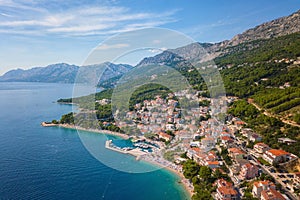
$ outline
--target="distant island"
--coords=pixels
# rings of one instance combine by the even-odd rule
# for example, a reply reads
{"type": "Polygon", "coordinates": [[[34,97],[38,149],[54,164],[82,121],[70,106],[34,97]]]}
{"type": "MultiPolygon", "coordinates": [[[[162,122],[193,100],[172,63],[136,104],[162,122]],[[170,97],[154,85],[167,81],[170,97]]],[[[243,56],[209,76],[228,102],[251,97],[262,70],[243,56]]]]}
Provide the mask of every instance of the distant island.
{"type": "Polygon", "coordinates": [[[107,62],[95,65],[81,66],[71,65],[64,63],[60,63],[51,65],[44,67],[37,67],[30,69],[26,70],[20,69],[12,70],[6,73],[2,76],[0,76],[0,82],[35,82],[58,83],[77,83],[84,82],[87,80],[77,80],[76,82],[76,77],[79,70],[84,71],[87,78],[91,75],[96,74],[102,74],[101,79],[99,83],[111,78],[117,77],[129,71],[133,67],[126,64],[115,64],[107,62]]]}

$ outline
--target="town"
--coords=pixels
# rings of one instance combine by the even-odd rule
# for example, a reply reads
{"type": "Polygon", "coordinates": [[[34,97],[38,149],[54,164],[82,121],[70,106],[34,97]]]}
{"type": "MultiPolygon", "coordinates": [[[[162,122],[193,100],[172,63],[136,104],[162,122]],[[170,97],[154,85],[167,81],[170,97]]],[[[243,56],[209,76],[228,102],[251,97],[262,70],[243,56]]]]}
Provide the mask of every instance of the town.
{"type": "MultiPolygon", "coordinates": [[[[251,128],[247,128],[247,123],[234,116],[227,114],[224,119],[224,123],[220,123],[221,119],[212,116],[211,102],[214,101],[210,98],[201,96],[199,91],[191,94],[187,91],[182,91],[174,94],[169,93],[167,97],[156,96],[155,99],[144,101],[135,105],[134,110],[127,112],[124,120],[114,123],[122,129],[130,131],[136,143],[135,147],[141,151],[137,154],[139,159],[155,162],[184,174],[184,163],[189,160],[200,166],[206,166],[211,172],[211,177],[215,173],[221,173],[228,179],[220,178],[216,179],[213,184],[215,189],[211,196],[214,199],[222,200],[233,199],[260,199],[264,200],[291,199],[299,199],[300,183],[300,172],[290,172],[284,169],[289,165],[295,165],[299,167],[299,158],[295,155],[280,149],[272,149],[266,144],[262,142],[262,136],[256,133],[251,128]],[[181,107],[181,102],[200,102],[198,107],[193,107],[186,110],[181,107]],[[144,151],[150,147],[152,148],[152,152],[144,151]],[[132,131],[135,129],[139,131],[132,131]]],[[[218,102],[221,111],[225,104],[230,104],[238,99],[235,97],[227,97],[218,102]]],[[[289,138],[280,138],[277,142],[292,145],[297,142],[289,138]]],[[[191,178],[187,177],[185,181],[192,192],[194,188],[191,178]]],[[[104,99],[96,102],[100,104],[108,104],[110,100],[104,99]]],[[[123,151],[129,151],[133,148],[123,148],[123,151]]]]}

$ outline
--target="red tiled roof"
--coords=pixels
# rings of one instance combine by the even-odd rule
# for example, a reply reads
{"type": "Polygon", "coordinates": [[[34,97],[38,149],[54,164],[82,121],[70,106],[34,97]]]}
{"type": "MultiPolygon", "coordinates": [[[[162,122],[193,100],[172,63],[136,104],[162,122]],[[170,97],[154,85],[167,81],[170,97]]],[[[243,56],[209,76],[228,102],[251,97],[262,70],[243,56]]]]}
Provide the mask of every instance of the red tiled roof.
{"type": "Polygon", "coordinates": [[[268,147],[269,147],[267,144],[263,143],[258,143],[253,146],[255,146],[268,147]]]}
{"type": "Polygon", "coordinates": [[[242,121],[241,121],[236,121],[235,124],[240,125],[242,125],[246,123],[242,121]]]}
{"type": "Polygon", "coordinates": [[[265,198],[263,199],[270,200],[285,200],[285,199],[280,192],[277,191],[271,188],[272,189],[267,190],[263,190],[261,193],[261,195],[265,198]]]}
{"type": "Polygon", "coordinates": [[[194,151],[200,153],[201,151],[202,150],[198,147],[192,147],[194,148],[190,148],[194,151]]]}
{"type": "Polygon", "coordinates": [[[223,179],[218,179],[217,182],[217,184],[228,187],[232,187],[232,183],[229,182],[222,178],[223,179]]]}
{"type": "Polygon", "coordinates": [[[254,167],[253,166],[253,165],[249,163],[244,164],[244,166],[248,168],[254,167]]]}
{"type": "Polygon", "coordinates": [[[262,185],[269,186],[267,185],[271,186],[275,186],[276,185],[272,182],[267,180],[265,181],[257,181],[252,184],[255,185],[257,188],[261,186],[262,185]]]}
{"type": "Polygon", "coordinates": [[[276,156],[288,155],[289,153],[283,150],[273,149],[266,151],[276,156]]]}
{"type": "Polygon", "coordinates": [[[201,140],[202,141],[214,141],[214,138],[208,137],[206,137],[201,140]]]}
{"type": "Polygon", "coordinates": [[[165,137],[171,139],[173,137],[163,132],[159,132],[158,134],[162,137],[165,137]]]}
{"type": "Polygon", "coordinates": [[[236,148],[229,148],[228,151],[233,153],[236,154],[245,154],[245,152],[240,149],[236,148]]]}
{"type": "Polygon", "coordinates": [[[217,161],[207,161],[207,164],[210,165],[219,165],[219,162],[217,161]]]}
{"type": "Polygon", "coordinates": [[[221,140],[233,140],[228,136],[223,136],[222,135],[221,140]]]}
{"type": "Polygon", "coordinates": [[[231,187],[221,186],[223,187],[219,187],[217,190],[223,195],[227,195],[236,196],[237,195],[237,191],[233,189],[235,188],[231,187]]]}

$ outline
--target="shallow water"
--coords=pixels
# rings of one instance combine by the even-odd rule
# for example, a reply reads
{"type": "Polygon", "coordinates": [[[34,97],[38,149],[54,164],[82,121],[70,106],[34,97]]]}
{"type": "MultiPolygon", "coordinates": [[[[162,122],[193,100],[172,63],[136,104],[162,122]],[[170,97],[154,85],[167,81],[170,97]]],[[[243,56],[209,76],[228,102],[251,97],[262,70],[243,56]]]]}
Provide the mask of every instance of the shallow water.
{"type": "MultiPolygon", "coordinates": [[[[82,143],[78,135],[76,130],[66,129],[53,127],[49,128],[41,127],[40,122],[55,119],[59,119],[61,115],[72,111],[72,106],[68,105],[62,105],[55,103],[56,99],[71,97],[73,85],[67,84],[25,83],[0,83],[0,199],[107,199],[111,200],[128,199],[150,199],[185,199],[185,193],[182,187],[178,183],[178,177],[171,173],[165,170],[160,170],[149,173],[133,174],[118,171],[107,166],[95,159],[87,150],[82,143]]],[[[85,137],[96,138],[101,141],[107,138],[103,134],[85,133],[85,137]]],[[[112,153],[111,159],[118,159],[120,156],[124,159],[123,155],[112,153]]],[[[124,157],[132,162],[137,162],[131,157],[124,157]]]]}

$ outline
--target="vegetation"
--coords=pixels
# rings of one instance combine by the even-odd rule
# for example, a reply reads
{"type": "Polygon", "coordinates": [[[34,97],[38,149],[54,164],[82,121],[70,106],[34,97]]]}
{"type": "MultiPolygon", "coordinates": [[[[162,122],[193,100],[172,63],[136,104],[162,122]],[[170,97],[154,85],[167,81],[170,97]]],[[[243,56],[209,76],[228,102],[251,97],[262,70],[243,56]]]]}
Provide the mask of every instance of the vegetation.
{"type": "Polygon", "coordinates": [[[294,119],[295,122],[300,125],[300,114],[295,114],[294,119]]]}
{"type": "Polygon", "coordinates": [[[158,95],[162,97],[164,99],[167,97],[168,93],[171,93],[170,89],[164,86],[157,84],[152,83],[150,84],[146,84],[139,87],[134,91],[130,99],[129,106],[130,104],[130,110],[132,110],[134,109],[134,105],[138,103],[142,103],[145,100],[156,99],[154,98],[158,95]]]}
{"type": "Polygon", "coordinates": [[[62,124],[74,124],[74,113],[72,112],[67,114],[66,114],[61,117],[60,122],[62,124]]]}
{"type": "Polygon", "coordinates": [[[220,170],[216,170],[213,174],[211,169],[210,168],[206,166],[201,166],[199,165],[194,161],[190,159],[183,163],[183,166],[184,176],[188,179],[193,183],[194,189],[195,194],[192,197],[193,200],[201,200],[205,199],[212,200],[213,198],[211,194],[216,191],[216,187],[212,185],[217,179],[222,178],[226,179],[226,180],[230,181],[230,177],[226,174],[222,174],[220,170]]]}
{"type": "Polygon", "coordinates": [[[260,157],[256,159],[262,164],[267,166],[271,166],[271,164],[267,162],[267,161],[260,157]]]}
{"type": "Polygon", "coordinates": [[[232,104],[228,111],[231,114],[238,117],[247,122],[247,126],[252,129],[263,137],[263,142],[267,144],[272,148],[280,149],[281,148],[298,156],[300,156],[300,140],[299,136],[300,128],[288,125],[273,117],[266,116],[259,111],[252,105],[248,103],[244,100],[238,100],[232,104]],[[278,138],[282,137],[286,137],[298,141],[292,145],[283,144],[278,142],[278,138]]]}
{"type": "Polygon", "coordinates": [[[222,147],[221,156],[225,162],[228,166],[232,165],[232,161],[228,154],[228,150],[222,147]]]}
{"type": "MultiPolygon", "coordinates": [[[[259,134],[263,136],[263,141],[273,148],[280,148],[300,156],[300,145],[299,128],[287,125],[281,122],[279,118],[285,117],[300,124],[300,66],[292,63],[291,59],[297,60],[300,55],[300,33],[296,33],[280,37],[264,40],[259,40],[243,43],[236,46],[228,47],[225,54],[215,59],[215,62],[221,70],[221,75],[228,95],[238,96],[242,99],[253,98],[255,103],[272,115],[267,116],[263,114],[252,105],[243,100],[235,101],[229,110],[229,113],[242,119],[247,122],[247,126],[253,129],[259,134]],[[297,141],[292,147],[278,142],[279,137],[288,137],[297,141]],[[289,83],[289,87],[280,90],[285,83],[289,83]]],[[[103,126],[105,128],[117,129],[111,125],[114,121],[111,111],[111,104],[101,105],[95,102],[95,100],[106,99],[110,99],[113,92],[112,88],[98,93],[84,97],[69,99],[61,99],[57,102],[66,103],[74,103],[79,104],[80,108],[90,110],[96,110],[96,117],[99,122],[85,122],[84,126],[89,127],[103,126]],[[109,126],[101,124],[104,122],[111,122],[109,126]]],[[[185,62],[170,60],[166,61],[166,65],[171,66],[182,74],[193,88],[202,91],[201,96],[210,96],[205,83],[198,70],[194,67],[185,62]]],[[[129,87],[135,89],[130,99],[130,109],[133,110],[136,103],[141,103],[146,99],[152,99],[157,95],[161,95],[164,99],[170,91],[167,87],[153,83],[145,85],[141,84],[141,87],[129,87]]],[[[230,165],[230,158],[223,152],[224,161],[230,165]]],[[[203,100],[198,105],[205,106],[209,105],[209,101],[203,100]]],[[[201,117],[198,121],[207,120],[211,116],[201,117]]],[[[115,85],[111,79],[111,82],[107,81],[109,87],[115,85]]],[[[170,85],[174,84],[171,79],[165,81],[170,81],[170,85]]],[[[182,103],[190,103],[183,99],[182,103]]],[[[139,83],[143,83],[141,79],[139,83]]],[[[208,71],[205,73],[212,73],[208,71]]]]}
{"type": "Polygon", "coordinates": [[[296,33],[285,36],[262,40],[258,40],[242,43],[236,46],[228,47],[226,50],[230,53],[228,53],[223,56],[219,57],[215,60],[216,64],[222,66],[226,65],[231,64],[237,65],[247,63],[252,63],[264,61],[268,61],[272,59],[293,58],[297,58],[300,54],[300,33],[296,33]]]}
{"type": "Polygon", "coordinates": [[[226,90],[227,95],[237,96],[241,98],[254,98],[255,102],[265,109],[274,114],[278,114],[282,117],[290,116],[289,120],[296,120],[294,114],[300,111],[300,69],[299,65],[295,64],[290,60],[295,60],[299,59],[300,53],[300,33],[296,33],[280,37],[266,40],[259,40],[248,42],[226,49],[227,53],[222,56],[215,59],[215,63],[222,69],[221,73],[226,90]],[[289,84],[286,88],[282,87],[287,83],[289,84]]]}

